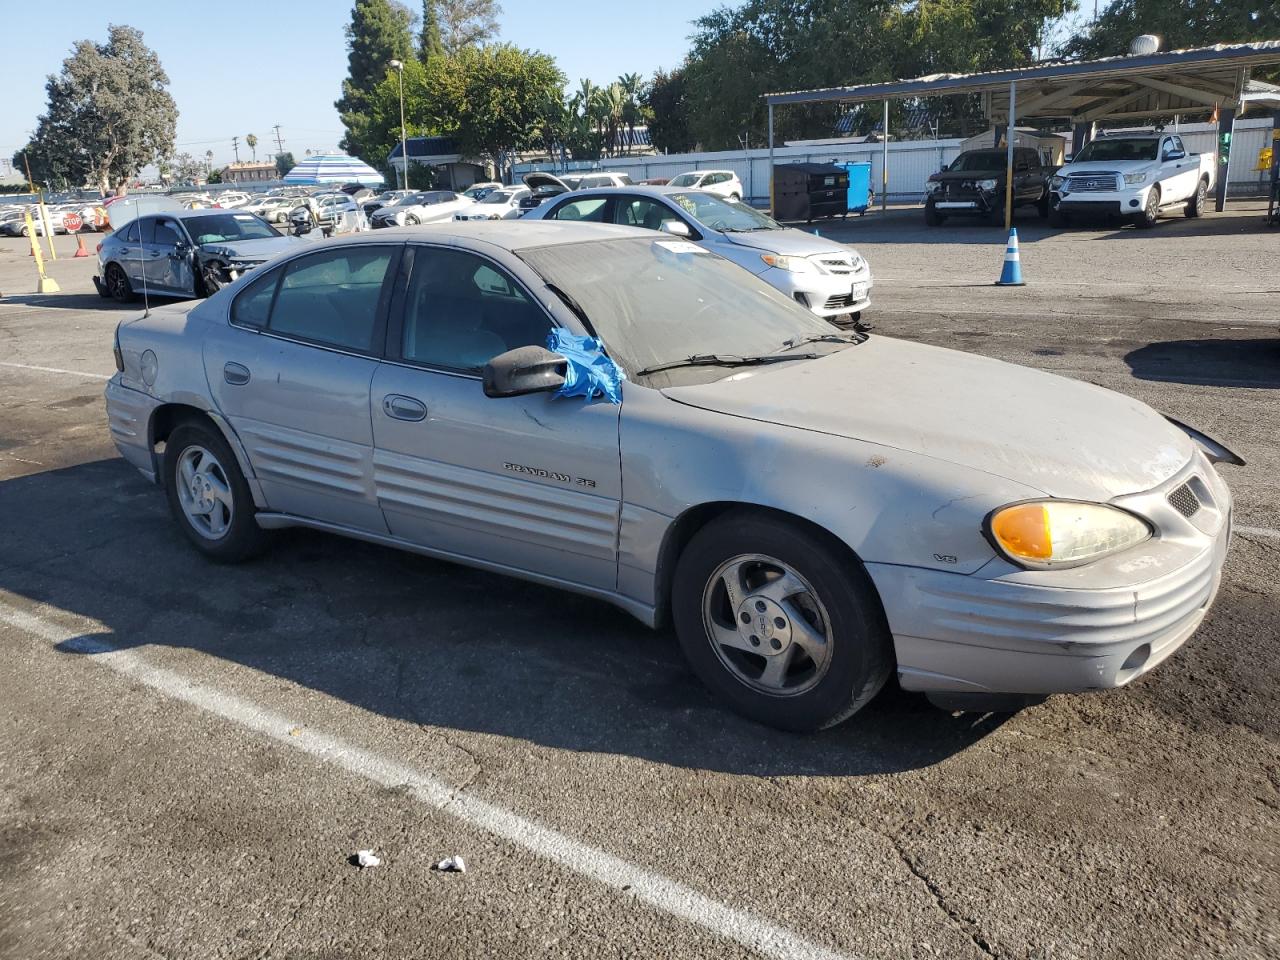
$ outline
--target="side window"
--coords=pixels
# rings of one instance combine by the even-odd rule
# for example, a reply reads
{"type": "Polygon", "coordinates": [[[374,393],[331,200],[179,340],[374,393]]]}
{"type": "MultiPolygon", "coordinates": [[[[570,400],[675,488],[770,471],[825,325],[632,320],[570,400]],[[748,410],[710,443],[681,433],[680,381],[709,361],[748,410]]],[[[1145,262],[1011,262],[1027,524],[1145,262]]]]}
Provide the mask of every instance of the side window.
{"type": "Polygon", "coordinates": [[[366,247],[361,245],[311,255],[294,260],[286,266],[268,325],[269,331],[362,352],[371,352],[379,302],[384,280],[397,247],[366,247]]]}
{"type": "Polygon", "coordinates": [[[1185,152],[1185,148],[1180,137],[1175,136],[1170,139],[1172,149],[1180,153],[1185,152]]]}
{"type": "Polygon", "coordinates": [[[140,236],[140,228],[138,219],[133,219],[125,228],[122,238],[124,242],[133,243],[139,242],[140,236]]]}
{"type": "Polygon", "coordinates": [[[139,226],[141,243],[152,243],[154,238],[155,220],[152,218],[139,218],[139,226]]]}
{"type": "Polygon", "coordinates": [[[553,322],[504,270],[471,253],[420,246],[415,253],[413,270],[405,299],[402,356],[405,360],[453,370],[476,372],[493,357],[520,346],[544,344],[553,322]]]}
{"type": "Polygon", "coordinates": [[[236,324],[260,329],[266,326],[280,276],[280,270],[273,270],[260,277],[255,278],[245,291],[238,295],[231,308],[231,321],[236,324]]]}
{"type": "Polygon", "coordinates": [[[664,222],[680,219],[672,210],[657,202],[643,197],[630,197],[628,198],[619,198],[616,208],[614,222],[622,225],[635,226],[655,230],[659,230],[664,222]]]}
{"type": "Polygon", "coordinates": [[[183,242],[183,238],[176,223],[166,220],[155,221],[152,243],[173,246],[183,242]]]}
{"type": "Polygon", "coordinates": [[[591,197],[564,203],[549,214],[551,219],[573,221],[603,222],[605,217],[608,198],[598,197],[591,197]]]}

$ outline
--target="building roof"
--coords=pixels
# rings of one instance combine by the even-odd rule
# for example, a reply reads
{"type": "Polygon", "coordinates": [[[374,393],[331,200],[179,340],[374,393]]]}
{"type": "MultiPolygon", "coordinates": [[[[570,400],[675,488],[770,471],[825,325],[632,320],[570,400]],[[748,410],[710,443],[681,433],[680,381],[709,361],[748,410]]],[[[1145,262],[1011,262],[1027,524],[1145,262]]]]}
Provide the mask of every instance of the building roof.
{"type": "Polygon", "coordinates": [[[1009,84],[1017,82],[1016,118],[1069,118],[1079,121],[1188,113],[1220,107],[1239,108],[1251,67],[1280,64],[1280,39],[1079,61],[1054,61],[1016,69],[967,74],[938,74],[891,82],[765,94],[766,101],[772,105],[834,101],[854,102],[960,94],[982,94],[988,116],[1008,117],[1009,84]]]}

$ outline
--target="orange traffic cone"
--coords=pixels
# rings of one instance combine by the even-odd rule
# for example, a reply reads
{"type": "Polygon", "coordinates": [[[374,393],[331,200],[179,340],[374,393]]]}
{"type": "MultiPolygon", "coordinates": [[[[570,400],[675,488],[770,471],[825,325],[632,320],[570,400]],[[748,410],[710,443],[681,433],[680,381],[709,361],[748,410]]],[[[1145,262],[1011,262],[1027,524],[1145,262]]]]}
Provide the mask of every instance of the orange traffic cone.
{"type": "Polygon", "coordinates": [[[84,238],[82,233],[77,232],[76,238],[77,240],[77,249],[72,258],[81,258],[88,257],[89,254],[85,246],[84,238]]]}

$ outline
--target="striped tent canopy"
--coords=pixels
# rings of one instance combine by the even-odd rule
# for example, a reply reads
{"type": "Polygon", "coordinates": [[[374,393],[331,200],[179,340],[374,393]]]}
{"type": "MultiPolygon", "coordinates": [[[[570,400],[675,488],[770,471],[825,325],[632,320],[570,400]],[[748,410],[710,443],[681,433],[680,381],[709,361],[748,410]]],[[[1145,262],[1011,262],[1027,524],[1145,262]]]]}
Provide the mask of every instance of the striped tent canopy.
{"type": "Polygon", "coordinates": [[[350,183],[371,184],[383,183],[384,176],[358,159],[342,154],[313,155],[294,166],[283,179],[283,183],[294,184],[350,183]]]}

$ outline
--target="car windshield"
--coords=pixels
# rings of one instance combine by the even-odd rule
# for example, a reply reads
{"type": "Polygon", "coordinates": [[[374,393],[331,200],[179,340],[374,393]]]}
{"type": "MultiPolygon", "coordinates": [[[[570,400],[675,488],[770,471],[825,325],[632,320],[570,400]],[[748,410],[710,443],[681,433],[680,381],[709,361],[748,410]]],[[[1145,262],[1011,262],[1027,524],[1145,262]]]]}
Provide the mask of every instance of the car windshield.
{"type": "Polygon", "coordinates": [[[402,198],[395,203],[394,206],[414,206],[429,202],[427,194],[412,194],[402,198]]]}
{"type": "Polygon", "coordinates": [[[494,190],[483,198],[480,202],[483,204],[501,204],[509,202],[513,196],[513,192],[508,191],[494,190]]]}
{"type": "Polygon", "coordinates": [[[254,215],[246,213],[222,213],[185,218],[182,222],[195,243],[201,245],[209,243],[271,238],[282,236],[274,228],[254,215]]]}
{"type": "Polygon", "coordinates": [[[678,187],[688,187],[695,186],[700,180],[702,175],[698,173],[687,173],[678,176],[669,181],[669,186],[678,187]]]}
{"type": "Polygon", "coordinates": [[[1007,154],[1000,150],[983,150],[963,153],[947,168],[952,171],[987,171],[1005,169],[1007,162],[1007,154]]]}
{"type": "Polygon", "coordinates": [[[680,193],[670,195],[669,199],[680,207],[697,222],[713,230],[724,232],[749,232],[767,230],[784,229],[781,225],[770,217],[742,203],[729,201],[709,193],[680,193]]]}
{"type": "MultiPolygon", "coordinates": [[[[752,356],[775,353],[804,338],[829,336],[837,332],[827,323],[780,292],[726,260],[682,239],[659,237],[561,244],[515,251],[535,271],[578,303],[614,359],[633,377],[646,368],[699,355],[752,356]]],[[[704,367],[681,374],[705,380],[733,375],[730,367],[704,367]]]]}
{"type": "Polygon", "coordinates": [[[1156,159],[1160,140],[1153,139],[1101,139],[1090,142],[1073,158],[1072,162],[1127,161],[1143,161],[1156,159]]]}

